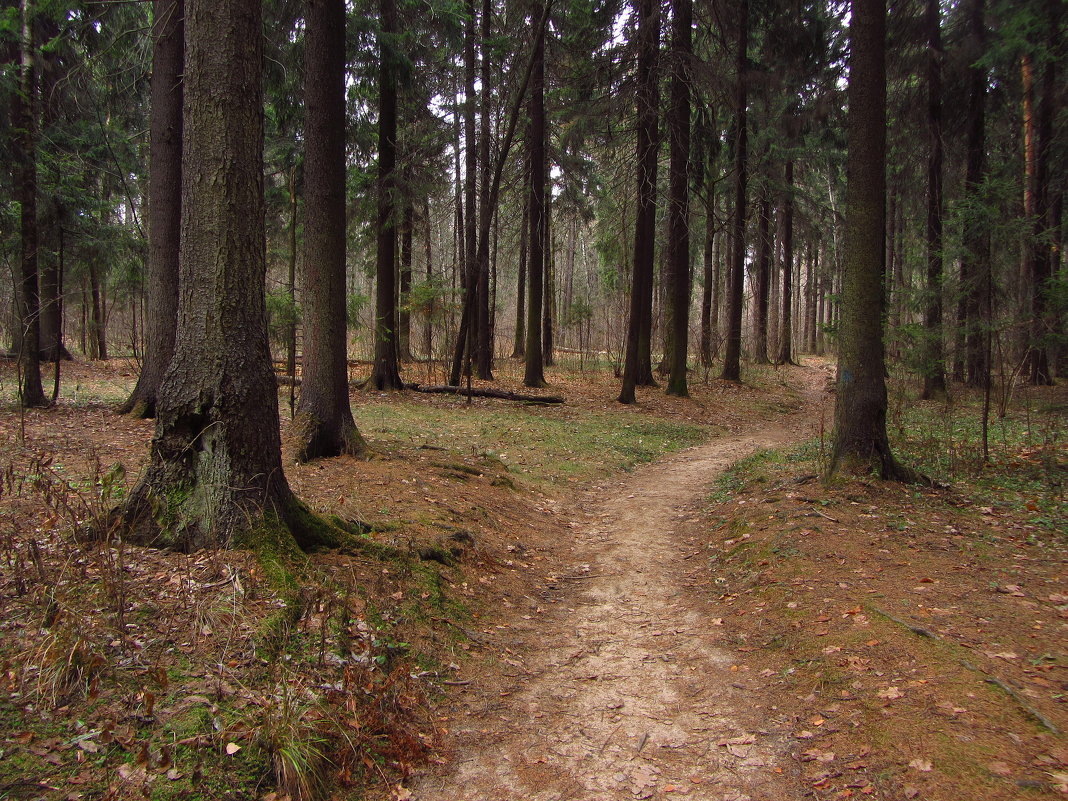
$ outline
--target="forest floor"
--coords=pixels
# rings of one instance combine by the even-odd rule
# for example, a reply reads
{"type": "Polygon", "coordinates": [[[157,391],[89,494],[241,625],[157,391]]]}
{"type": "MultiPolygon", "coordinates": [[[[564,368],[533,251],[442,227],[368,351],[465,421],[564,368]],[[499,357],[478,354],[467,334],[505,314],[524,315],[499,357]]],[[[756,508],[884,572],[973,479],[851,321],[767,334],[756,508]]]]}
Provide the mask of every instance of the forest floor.
{"type": "MultiPolygon", "coordinates": [[[[369,538],[410,553],[410,559],[321,553],[299,566],[301,619],[281,637],[267,637],[281,602],[252,554],[233,552],[176,553],[75,540],[73,529],[100,521],[129,488],[145,459],[153,423],[118,417],[110,410],[132,386],[134,371],[126,362],[68,365],[58,406],[21,415],[11,403],[12,365],[2,365],[0,424],[0,798],[276,799],[326,794],[403,799],[833,799],[1039,799],[1068,795],[1068,579],[1066,401],[1065,387],[1016,392],[992,434],[990,464],[978,468],[974,400],[962,394],[951,404],[918,404],[894,384],[891,431],[901,455],[939,480],[931,489],[868,479],[821,482],[832,364],[807,358],[805,368],[751,368],[742,386],[694,375],[690,400],[644,389],[635,408],[619,407],[612,374],[568,364],[548,376],[567,404],[544,407],[411,394],[356,393],[353,412],[377,456],[285,465],[290,483],[313,508],[365,523],[369,538]]],[[[503,363],[496,386],[519,390],[515,365],[503,363]]]]}

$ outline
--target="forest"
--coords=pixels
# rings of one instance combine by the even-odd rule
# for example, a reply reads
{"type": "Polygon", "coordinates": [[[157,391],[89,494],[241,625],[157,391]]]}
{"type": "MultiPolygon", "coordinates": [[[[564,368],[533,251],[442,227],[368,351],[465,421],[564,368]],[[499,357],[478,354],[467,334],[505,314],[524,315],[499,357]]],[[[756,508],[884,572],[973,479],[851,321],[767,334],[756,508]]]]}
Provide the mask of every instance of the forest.
{"type": "Polygon", "coordinates": [[[0,799],[548,799],[1056,798],[1068,793],[1068,500],[1068,269],[1063,262],[1066,142],[1065,9],[1061,0],[531,0],[378,0],[5,0],[0,6],[0,273],[10,276],[0,309],[0,799]]]}

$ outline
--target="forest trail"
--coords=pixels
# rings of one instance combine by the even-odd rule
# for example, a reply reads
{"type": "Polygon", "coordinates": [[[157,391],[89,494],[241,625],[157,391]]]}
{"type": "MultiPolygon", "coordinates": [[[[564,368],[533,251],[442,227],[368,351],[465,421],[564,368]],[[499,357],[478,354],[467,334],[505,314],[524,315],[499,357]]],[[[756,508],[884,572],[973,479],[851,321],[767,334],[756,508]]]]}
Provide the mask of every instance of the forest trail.
{"type": "Polygon", "coordinates": [[[716,590],[708,582],[698,532],[689,540],[686,525],[706,502],[710,486],[726,467],[760,448],[780,446],[812,436],[817,431],[828,371],[807,370],[801,408],[752,429],[735,432],[643,467],[616,484],[592,488],[563,507],[558,518],[574,533],[557,570],[526,603],[496,621],[500,636],[485,644],[499,658],[467,666],[473,683],[460,689],[449,707],[448,736],[454,749],[444,765],[412,780],[409,797],[420,801],[597,800],[673,797],[727,801],[789,799],[797,792],[783,734],[768,730],[770,714],[753,707],[736,667],[738,652],[724,648],[717,632],[716,590]]]}

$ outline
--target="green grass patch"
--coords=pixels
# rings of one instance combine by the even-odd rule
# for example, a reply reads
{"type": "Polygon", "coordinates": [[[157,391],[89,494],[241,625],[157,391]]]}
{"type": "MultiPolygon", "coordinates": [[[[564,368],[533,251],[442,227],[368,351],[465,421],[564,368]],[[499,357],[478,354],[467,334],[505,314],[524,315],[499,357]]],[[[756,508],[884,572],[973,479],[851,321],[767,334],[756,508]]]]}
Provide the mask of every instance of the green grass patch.
{"type": "Polygon", "coordinates": [[[557,484],[588,481],[653,460],[662,455],[706,441],[711,429],[705,426],[654,419],[636,413],[578,412],[571,410],[466,408],[461,400],[454,406],[436,407],[399,403],[362,405],[355,410],[358,426],[373,442],[431,446],[455,452],[482,453],[502,463],[510,473],[539,488],[557,484]]]}

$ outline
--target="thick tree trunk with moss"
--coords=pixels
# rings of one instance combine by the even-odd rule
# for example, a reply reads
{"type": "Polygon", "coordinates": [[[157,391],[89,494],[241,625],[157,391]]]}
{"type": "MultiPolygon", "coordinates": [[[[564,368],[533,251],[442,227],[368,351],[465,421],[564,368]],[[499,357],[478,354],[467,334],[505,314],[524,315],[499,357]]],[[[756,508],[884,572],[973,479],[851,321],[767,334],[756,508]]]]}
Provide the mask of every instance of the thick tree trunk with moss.
{"type": "Polygon", "coordinates": [[[304,288],[305,325],[300,399],[293,425],[293,438],[299,460],[361,453],[367,448],[354,423],[349,402],[346,339],[345,220],[345,0],[307,0],[305,41],[304,288]]]}
{"type": "Polygon", "coordinates": [[[843,471],[865,474],[875,468],[884,479],[907,479],[913,474],[896,463],[891,453],[886,430],[887,399],[883,335],[885,296],[885,209],[886,109],[885,52],[886,11],[885,0],[853,0],[850,27],[850,68],[848,90],[847,140],[848,146],[843,279],[835,427],[829,474],[843,471]]]}
{"type": "Polygon", "coordinates": [[[130,541],[189,550],[238,543],[266,526],[275,530],[304,512],[291,493],[281,466],[277,392],[266,334],[264,213],[262,160],[263,112],[261,85],[261,3],[257,0],[216,3],[209,0],[189,0],[186,4],[186,48],[183,162],[183,212],[178,327],[174,357],[161,383],[150,465],[123,508],[116,510],[130,541]]]}
{"type": "Polygon", "coordinates": [[[174,352],[177,318],[180,228],[181,222],[182,124],[184,41],[184,0],[153,0],[153,60],[151,81],[150,166],[148,223],[148,253],[145,276],[145,348],[141,371],[131,395],[119,409],[120,413],[146,418],[155,416],[160,384],[174,352]]]}

